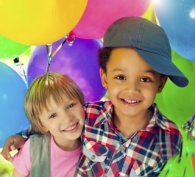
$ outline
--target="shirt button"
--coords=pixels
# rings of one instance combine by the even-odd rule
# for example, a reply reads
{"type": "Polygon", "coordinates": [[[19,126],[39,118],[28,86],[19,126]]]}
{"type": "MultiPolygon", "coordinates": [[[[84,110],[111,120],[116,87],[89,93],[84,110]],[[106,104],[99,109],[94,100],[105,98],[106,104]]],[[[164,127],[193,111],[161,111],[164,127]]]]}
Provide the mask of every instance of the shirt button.
{"type": "Polygon", "coordinates": [[[91,157],[92,160],[95,160],[96,158],[95,154],[94,156],[93,154],[91,157]]]}

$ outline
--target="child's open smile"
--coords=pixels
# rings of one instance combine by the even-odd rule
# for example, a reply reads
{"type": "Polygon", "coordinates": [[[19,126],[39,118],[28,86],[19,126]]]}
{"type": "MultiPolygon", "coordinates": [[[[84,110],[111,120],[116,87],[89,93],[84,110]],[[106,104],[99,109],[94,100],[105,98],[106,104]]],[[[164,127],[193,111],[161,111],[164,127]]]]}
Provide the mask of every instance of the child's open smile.
{"type": "Polygon", "coordinates": [[[102,71],[102,79],[104,84],[107,88],[109,92],[109,97],[115,107],[115,112],[117,119],[122,120],[126,119],[130,122],[134,119],[141,119],[145,120],[147,117],[147,110],[152,104],[157,93],[160,92],[166,80],[162,75],[153,70],[144,60],[134,49],[126,48],[119,48],[112,50],[109,60],[107,64],[107,71],[106,73],[102,71]]]}

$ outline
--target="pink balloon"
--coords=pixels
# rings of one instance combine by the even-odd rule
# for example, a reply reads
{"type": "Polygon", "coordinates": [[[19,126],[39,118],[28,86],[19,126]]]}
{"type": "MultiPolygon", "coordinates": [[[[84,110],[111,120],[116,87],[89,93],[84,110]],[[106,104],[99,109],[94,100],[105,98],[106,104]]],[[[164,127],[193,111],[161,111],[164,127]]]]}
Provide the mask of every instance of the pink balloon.
{"type": "Polygon", "coordinates": [[[102,38],[105,31],[110,24],[116,20],[122,17],[127,16],[140,16],[144,14],[149,5],[151,0],[89,0],[85,11],[84,14],[79,22],[73,30],[73,32],[77,37],[82,38],[102,38]]]}

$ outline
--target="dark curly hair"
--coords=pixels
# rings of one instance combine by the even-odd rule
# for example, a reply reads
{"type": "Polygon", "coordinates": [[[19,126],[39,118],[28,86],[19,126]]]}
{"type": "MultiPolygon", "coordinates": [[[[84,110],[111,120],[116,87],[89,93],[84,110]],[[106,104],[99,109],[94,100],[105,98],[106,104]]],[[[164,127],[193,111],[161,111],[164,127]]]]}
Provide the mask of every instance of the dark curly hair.
{"type": "Polygon", "coordinates": [[[112,51],[114,48],[112,47],[105,47],[100,49],[99,48],[98,55],[98,60],[100,68],[102,68],[106,73],[106,66],[112,51]]]}

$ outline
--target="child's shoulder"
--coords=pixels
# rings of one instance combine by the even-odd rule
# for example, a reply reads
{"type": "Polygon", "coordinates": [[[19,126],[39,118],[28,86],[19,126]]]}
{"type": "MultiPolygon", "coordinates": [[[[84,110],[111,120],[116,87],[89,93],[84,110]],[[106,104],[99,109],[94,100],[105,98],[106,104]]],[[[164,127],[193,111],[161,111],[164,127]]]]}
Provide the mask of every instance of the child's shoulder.
{"type": "Polygon", "coordinates": [[[179,153],[181,149],[182,143],[182,135],[176,123],[168,118],[164,115],[157,109],[156,115],[156,119],[157,123],[160,128],[158,133],[155,133],[155,135],[162,146],[162,149],[164,149],[164,153],[166,154],[166,157],[171,157],[174,155],[179,153]]]}
{"type": "Polygon", "coordinates": [[[30,141],[30,146],[32,150],[34,148],[35,150],[39,148],[38,147],[41,149],[43,148],[41,147],[49,146],[50,140],[50,136],[48,135],[38,134],[35,134],[31,135],[29,139],[30,141]]]}
{"type": "Polygon", "coordinates": [[[171,131],[172,130],[179,131],[179,129],[176,123],[169,118],[162,114],[160,115],[162,116],[157,116],[161,118],[159,118],[165,129],[171,131]]]}
{"type": "Polygon", "coordinates": [[[87,113],[91,113],[98,114],[103,111],[105,111],[111,109],[112,105],[113,104],[109,101],[98,101],[96,102],[89,102],[84,105],[84,107],[87,113]]]}
{"type": "Polygon", "coordinates": [[[178,137],[179,140],[182,136],[180,132],[179,128],[176,123],[162,113],[158,110],[157,106],[155,106],[155,113],[156,121],[159,127],[161,127],[162,133],[165,132],[163,133],[167,135],[167,136],[169,135],[170,137],[175,136],[173,137],[178,137]]]}
{"type": "Polygon", "coordinates": [[[85,110],[87,119],[85,120],[89,123],[87,124],[94,125],[96,122],[97,124],[103,121],[107,118],[108,114],[109,116],[112,110],[112,103],[109,101],[97,101],[99,102],[95,102],[87,103],[85,105],[85,110]]]}
{"type": "MultiPolygon", "coordinates": [[[[157,132],[155,135],[157,138],[161,143],[162,144],[166,144],[166,148],[167,150],[170,149],[170,152],[173,152],[173,154],[177,154],[180,150],[182,139],[182,135],[177,125],[171,120],[165,116],[163,115],[157,117],[160,119],[159,124],[161,124],[161,128],[158,134],[157,132]]],[[[170,153],[168,156],[171,155],[170,153]]]]}

